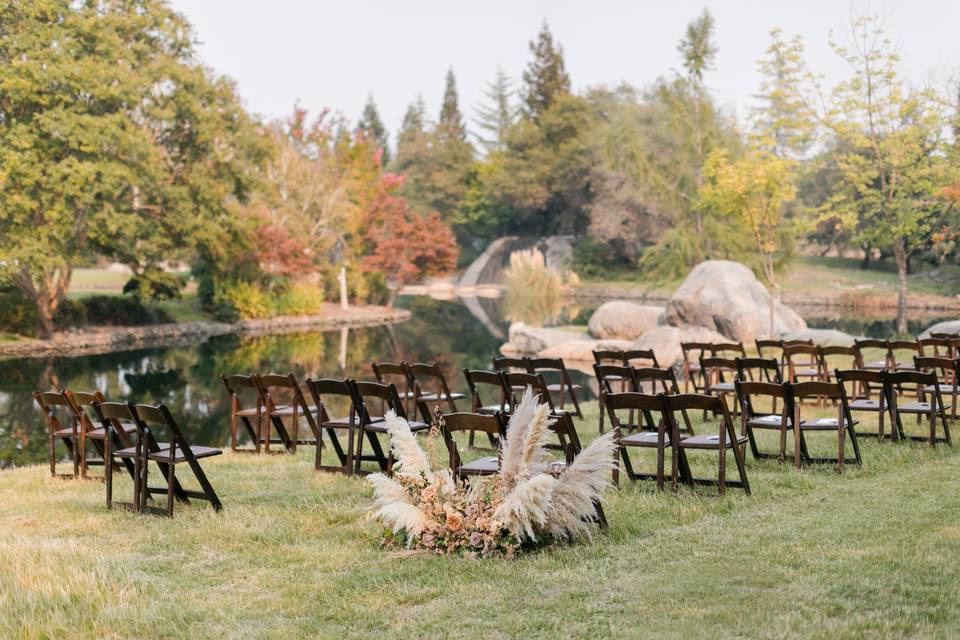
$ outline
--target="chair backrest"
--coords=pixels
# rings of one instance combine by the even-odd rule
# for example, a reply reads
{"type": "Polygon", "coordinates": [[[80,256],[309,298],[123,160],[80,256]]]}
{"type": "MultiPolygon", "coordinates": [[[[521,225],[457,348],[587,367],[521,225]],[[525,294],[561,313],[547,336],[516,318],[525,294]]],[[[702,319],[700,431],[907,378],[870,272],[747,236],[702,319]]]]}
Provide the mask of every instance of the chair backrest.
{"type": "Polygon", "coordinates": [[[814,363],[818,352],[817,347],[810,342],[805,341],[800,344],[784,344],[784,358],[788,361],[798,356],[810,356],[810,359],[806,359],[807,362],[814,361],[814,363]]]}
{"type": "Polygon", "coordinates": [[[411,375],[406,362],[375,362],[371,364],[371,369],[374,374],[376,381],[382,384],[392,383],[396,385],[399,392],[406,394],[412,390],[412,384],[411,375]]]}
{"type": "Polygon", "coordinates": [[[501,372],[497,371],[475,370],[464,368],[463,372],[472,404],[472,409],[475,413],[480,407],[485,406],[485,402],[479,388],[481,386],[493,387],[495,391],[501,412],[509,412],[512,406],[511,401],[511,395],[501,372]]]}
{"type": "Polygon", "coordinates": [[[834,371],[834,376],[837,381],[842,383],[847,382],[852,382],[882,385],[884,382],[884,374],[878,371],[864,370],[859,369],[843,370],[838,369],[834,371]]]}
{"type": "Polygon", "coordinates": [[[450,391],[443,371],[438,362],[432,362],[428,363],[416,363],[408,364],[407,368],[418,396],[423,393],[435,392],[443,397],[450,397],[450,391]]]}
{"type": "Polygon", "coordinates": [[[354,396],[361,404],[361,411],[369,421],[373,416],[368,406],[370,400],[376,400],[381,402],[385,412],[392,409],[399,418],[407,419],[406,411],[395,384],[366,381],[353,381],[354,396]]]}
{"type": "Polygon", "coordinates": [[[613,393],[613,382],[620,383],[625,380],[630,391],[637,391],[637,385],[634,373],[634,368],[620,364],[594,364],[594,369],[595,375],[602,390],[608,393],[613,393]]]}
{"type": "Polygon", "coordinates": [[[617,411],[638,411],[643,418],[647,428],[652,431],[657,430],[662,421],[661,415],[663,408],[658,395],[633,392],[624,392],[620,393],[603,393],[603,400],[605,407],[610,418],[613,430],[618,434],[621,424],[617,411]],[[659,417],[654,419],[654,413],[659,417]]]}
{"type": "MultiPolygon", "coordinates": [[[[553,403],[546,384],[545,380],[541,374],[537,373],[515,372],[502,372],[509,389],[518,388],[524,389],[529,386],[533,389],[533,393],[540,396],[540,402],[548,404],[552,411],[554,408],[553,403]]],[[[516,406],[518,401],[515,397],[511,406],[516,406]]]]}
{"type": "Polygon", "coordinates": [[[883,351],[883,359],[889,363],[890,357],[889,345],[886,340],[872,339],[854,339],[854,347],[861,366],[865,364],[867,360],[864,356],[864,351],[868,349],[878,349],[883,351]]]}
{"type": "Polygon", "coordinates": [[[637,385],[638,392],[641,388],[642,383],[648,381],[652,382],[655,392],[657,383],[660,383],[660,391],[670,394],[675,394],[679,393],[679,386],[673,368],[645,367],[633,367],[634,375],[637,385]]]}
{"type": "Polygon", "coordinates": [[[921,338],[917,340],[922,355],[940,357],[940,356],[951,357],[956,355],[953,351],[953,346],[950,339],[946,337],[931,337],[925,338],[921,338]]]}
{"type": "Polygon", "coordinates": [[[462,412],[455,412],[440,416],[441,432],[448,451],[451,469],[456,475],[461,464],[461,460],[454,435],[457,431],[476,432],[474,431],[485,432],[502,443],[506,433],[506,429],[503,414],[497,413],[492,415],[462,412]]]}
{"type": "Polygon", "coordinates": [[[515,371],[530,372],[529,358],[523,357],[511,357],[495,356],[490,359],[494,370],[501,371],[515,371]]]}
{"type": "MultiPolygon", "coordinates": [[[[180,429],[177,423],[165,405],[161,404],[155,405],[140,404],[129,406],[137,424],[144,433],[149,433],[152,438],[156,440],[155,427],[159,426],[166,429],[170,437],[170,443],[179,446],[187,460],[193,459],[193,454],[190,448],[190,444],[180,429]]],[[[175,455],[175,447],[171,446],[168,451],[171,458],[175,455]]]]}
{"type": "Polygon", "coordinates": [[[888,343],[888,351],[892,367],[895,368],[906,363],[911,365],[914,357],[923,355],[923,350],[918,341],[912,340],[890,340],[888,343]],[[897,352],[908,352],[907,357],[898,359],[897,352]]]}
{"type": "Polygon", "coordinates": [[[721,417],[718,427],[720,435],[724,442],[728,441],[733,442],[736,437],[730,412],[724,394],[713,395],[693,394],[659,394],[663,408],[663,412],[669,423],[672,433],[679,433],[679,425],[676,418],[677,411],[686,416],[690,411],[702,411],[711,412],[721,417]]]}
{"type": "Polygon", "coordinates": [[[70,403],[71,408],[77,420],[88,430],[95,428],[94,423],[99,422],[93,404],[106,402],[104,395],[98,390],[90,392],[67,390],[64,392],[70,403]]]}
{"type": "Polygon", "coordinates": [[[791,339],[789,340],[782,340],[781,343],[783,348],[793,347],[800,346],[814,346],[814,343],[812,339],[791,339]]]}
{"type": "Polygon", "coordinates": [[[813,381],[786,383],[791,398],[794,418],[798,425],[801,419],[800,415],[804,400],[813,398],[822,399],[839,400],[838,419],[842,418],[848,426],[853,423],[845,387],[842,380],[838,379],[834,382],[813,381]]]}
{"type": "Polygon", "coordinates": [[[70,401],[65,391],[34,392],[33,396],[43,414],[48,427],[52,432],[72,426],[75,430],[79,429],[79,423],[70,401]]]}
{"type": "Polygon", "coordinates": [[[899,387],[906,385],[914,384],[920,386],[926,386],[931,385],[939,387],[939,381],[936,373],[929,371],[898,371],[894,372],[886,372],[885,379],[888,388],[892,386],[899,387]]]}
{"type": "Polygon", "coordinates": [[[592,352],[596,364],[606,364],[621,365],[626,364],[623,355],[623,351],[615,350],[595,350],[592,352]]]}
{"type": "Polygon", "coordinates": [[[657,360],[655,352],[651,349],[634,349],[621,352],[624,364],[635,366],[642,365],[656,367],[660,366],[657,360]],[[637,360],[645,361],[642,363],[636,363],[637,360]]]}
{"type": "Polygon", "coordinates": [[[346,405],[346,409],[349,413],[351,420],[358,411],[354,387],[351,379],[321,379],[309,378],[304,382],[318,410],[319,419],[321,424],[331,420],[331,397],[334,404],[340,399],[339,405],[346,405]]]}
{"type": "Polygon", "coordinates": [[[753,381],[738,379],[734,381],[737,398],[741,408],[744,420],[751,419],[760,413],[754,408],[753,398],[757,396],[767,398],[783,400],[784,410],[790,415],[791,407],[787,386],[780,382],[776,383],[763,381],[753,381]]]}
{"type": "Polygon", "coordinates": [[[713,356],[705,357],[701,354],[700,361],[701,367],[708,384],[714,384],[718,382],[726,382],[724,372],[730,372],[734,375],[730,377],[736,377],[737,365],[735,358],[719,357],[713,356]]]}
{"type": "Polygon", "coordinates": [[[232,411],[247,408],[251,403],[245,402],[241,396],[241,392],[249,390],[253,395],[253,405],[257,407],[262,406],[262,398],[255,379],[253,375],[233,374],[235,375],[221,375],[220,378],[231,399],[232,411]]]}
{"type": "Polygon", "coordinates": [[[757,339],[755,343],[758,355],[761,358],[768,358],[770,353],[773,352],[777,355],[779,355],[783,348],[782,341],[777,339],[757,339]]]}
{"type": "Polygon", "coordinates": [[[709,345],[709,352],[714,356],[721,356],[724,354],[737,354],[741,356],[746,356],[746,352],[743,344],[739,342],[732,343],[713,343],[709,345]]]}
{"type": "Polygon", "coordinates": [[[712,344],[703,342],[681,342],[680,345],[683,358],[684,366],[689,366],[691,357],[694,362],[698,362],[701,355],[711,353],[712,344]]]}
{"type": "Polygon", "coordinates": [[[295,376],[292,372],[285,375],[272,373],[260,375],[254,373],[253,377],[260,394],[260,400],[268,410],[287,402],[296,408],[297,412],[311,421],[313,421],[304,394],[295,376]]]}
{"type": "Polygon", "coordinates": [[[942,356],[919,356],[914,358],[914,366],[917,371],[930,372],[940,371],[943,379],[949,381],[956,381],[958,372],[960,372],[960,358],[953,358],[942,356]]]}
{"type": "Polygon", "coordinates": [[[833,357],[841,356],[850,358],[850,369],[858,369],[862,368],[858,351],[852,346],[829,345],[827,346],[817,346],[817,357],[823,372],[829,377],[829,373],[838,367],[829,364],[828,358],[833,357]]]}
{"type": "Polygon", "coordinates": [[[774,383],[782,383],[782,374],[779,361],[775,358],[753,357],[739,357],[734,360],[737,366],[737,378],[746,381],[764,381],[774,383]]]}

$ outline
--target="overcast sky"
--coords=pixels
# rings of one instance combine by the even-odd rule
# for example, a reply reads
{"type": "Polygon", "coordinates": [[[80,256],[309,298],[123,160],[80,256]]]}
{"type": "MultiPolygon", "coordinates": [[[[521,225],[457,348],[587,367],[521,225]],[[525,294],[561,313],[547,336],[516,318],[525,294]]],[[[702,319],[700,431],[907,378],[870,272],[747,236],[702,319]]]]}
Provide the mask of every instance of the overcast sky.
{"type": "Polygon", "coordinates": [[[849,32],[850,14],[867,11],[889,16],[889,33],[900,48],[905,76],[920,84],[936,68],[944,75],[960,66],[960,0],[902,0],[898,3],[833,0],[715,0],[711,2],[680,0],[472,0],[172,0],[173,6],[193,23],[203,63],[234,79],[249,110],[270,118],[288,115],[296,101],[313,112],[327,106],[355,122],[371,92],[394,139],[406,106],[422,92],[432,118],[437,116],[447,67],[456,72],[462,108],[469,119],[498,63],[517,80],[530,57],[528,46],[545,19],[563,47],[574,89],[628,82],[641,87],[679,67],[676,47],[688,22],[707,6],[716,18],[717,68],[706,78],[718,101],[743,115],[758,87],[757,62],[768,46],[770,29],[780,26],[787,35],[802,35],[810,67],[834,81],[847,71],[827,45],[831,30],[843,38],[849,32]]]}

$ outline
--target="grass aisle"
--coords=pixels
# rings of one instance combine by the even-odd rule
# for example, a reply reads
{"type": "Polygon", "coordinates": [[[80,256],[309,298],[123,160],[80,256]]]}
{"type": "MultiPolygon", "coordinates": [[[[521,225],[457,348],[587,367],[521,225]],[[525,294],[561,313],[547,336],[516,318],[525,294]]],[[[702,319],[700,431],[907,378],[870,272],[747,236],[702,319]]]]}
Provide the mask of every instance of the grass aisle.
{"type": "MultiPolygon", "coordinates": [[[[611,530],[585,545],[537,551],[514,561],[476,561],[419,556],[399,557],[376,548],[377,526],[364,518],[371,492],[363,481],[312,472],[312,453],[303,449],[297,457],[226,455],[205,465],[226,507],[220,515],[201,505],[179,509],[174,521],[104,510],[102,483],[52,480],[43,466],[0,473],[0,637],[359,637],[716,637],[956,637],[960,632],[960,491],[960,454],[945,447],[882,444],[863,441],[865,465],[840,477],[825,468],[796,473],[771,461],[748,461],[754,496],[715,497],[708,489],[657,496],[652,483],[624,484],[607,502],[611,530]]],[[[595,412],[579,424],[582,435],[595,431],[595,412]]],[[[826,454],[833,439],[821,437],[818,451],[826,454]]],[[[124,499],[130,483],[118,482],[124,499]]]]}

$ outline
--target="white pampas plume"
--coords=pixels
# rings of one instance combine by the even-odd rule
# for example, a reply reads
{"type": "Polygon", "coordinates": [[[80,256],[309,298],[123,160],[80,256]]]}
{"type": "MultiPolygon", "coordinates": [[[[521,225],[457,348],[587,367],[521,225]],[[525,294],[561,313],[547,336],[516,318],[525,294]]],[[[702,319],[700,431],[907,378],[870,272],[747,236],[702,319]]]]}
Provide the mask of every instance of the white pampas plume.
{"type": "Polygon", "coordinates": [[[556,419],[550,417],[550,407],[546,404],[539,404],[535,409],[533,418],[527,431],[521,454],[521,459],[516,472],[515,480],[519,482],[545,470],[551,458],[550,454],[544,446],[551,433],[550,426],[554,424],[556,419]]]}
{"type": "Polygon", "coordinates": [[[390,447],[395,459],[393,470],[395,475],[412,479],[425,478],[428,482],[432,482],[433,478],[428,458],[423,450],[419,445],[406,420],[398,417],[391,409],[385,415],[386,428],[390,438],[390,447]]]}
{"type": "Polygon", "coordinates": [[[381,473],[376,473],[367,476],[367,481],[374,487],[375,507],[382,507],[394,502],[398,502],[412,504],[411,498],[402,485],[401,485],[394,480],[381,473]]]}
{"type": "Polygon", "coordinates": [[[595,439],[587,448],[582,451],[557,479],[551,494],[551,500],[546,519],[546,530],[556,539],[574,539],[591,536],[593,529],[591,519],[596,513],[595,502],[611,481],[611,472],[616,465],[615,454],[617,446],[613,439],[614,433],[610,432],[595,439]]]}
{"type": "Polygon", "coordinates": [[[539,474],[519,484],[514,490],[510,492],[494,512],[494,519],[498,521],[519,540],[529,539],[536,542],[536,530],[545,526],[553,487],[557,481],[552,477],[546,474],[539,474]]]}
{"type": "Polygon", "coordinates": [[[456,490],[457,485],[451,469],[447,468],[434,474],[435,484],[439,485],[441,491],[448,494],[453,494],[456,490]]]}
{"type": "Polygon", "coordinates": [[[390,527],[395,532],[403,530],[415,537],[421,534],[430,521],[429,516],[415,506],[405,502],[392,502],[383,506],[374,515],[390,527]]]}
{"type": "Polygon", "coordinates": [[[545,461],[546,454],[542,449],[542,445],[547,435],[547,430],[552,423],[548,418],[549,408],[546,404],[539,404],[539,397],[534,397],[532,388],[528,386],[525,390],[521,400],[509,420],[506,439],[502,451],[500,476],[503,480],[503,490],[510,491],[517,482],[533,475],[536,465],[545,461]]]}

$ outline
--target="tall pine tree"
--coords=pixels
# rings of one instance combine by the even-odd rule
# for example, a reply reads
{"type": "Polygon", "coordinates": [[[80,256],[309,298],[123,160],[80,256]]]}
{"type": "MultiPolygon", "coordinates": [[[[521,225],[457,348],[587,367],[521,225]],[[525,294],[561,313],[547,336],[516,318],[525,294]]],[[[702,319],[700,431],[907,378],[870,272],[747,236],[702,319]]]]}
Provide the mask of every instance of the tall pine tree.
{"type": "Polygon", "coordinates": [[[477,115],[474,121],[480,132],[475,135],[477,139],[489,152],[503,148],[509,128],[515,121],[517,112],[513,102],[514,91],[513,86],[513,80],[507,76],[498,64],[495,80],[486,84],[484,91],[487,103],[480,105],[476,108],[477,115]]]}
{"type": "Polygon", "coordinates": [[[372,94],[368,94],[368,98],[363,111],[361,118],[358,123],[358,129],[364,131],[374,139],[382,152],[382,162],[385,166],[390,160],[389,135],[381,119],[372,94]]]}
{"type": "Polygon", "coordinates": [[[534,58],[523,73],[525,110],[525,116],[536,121],[553,104],[558,97],[570,93],[570,79],[565,69],[562,46],[555,44],[546,22],[544,22],[536,42],[531,42],[529,46],[534,58]]]}
{"type": "Polygon", "coordinates": [[[455,76],[453,70],[449,69],[446,76],[444,93],[437,130],[441,143],[448,141],[466,141],[466,129],[460,109],[455,76]]]}

